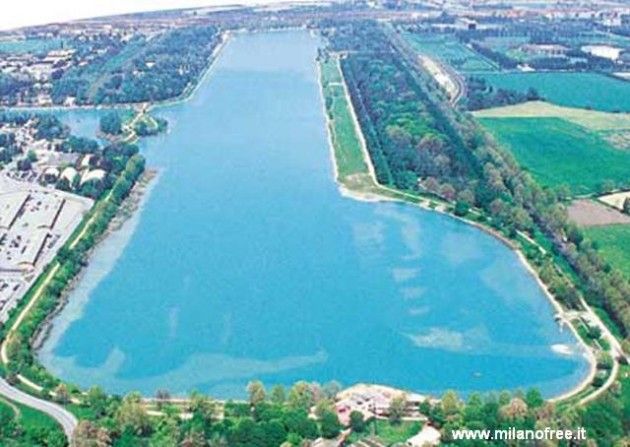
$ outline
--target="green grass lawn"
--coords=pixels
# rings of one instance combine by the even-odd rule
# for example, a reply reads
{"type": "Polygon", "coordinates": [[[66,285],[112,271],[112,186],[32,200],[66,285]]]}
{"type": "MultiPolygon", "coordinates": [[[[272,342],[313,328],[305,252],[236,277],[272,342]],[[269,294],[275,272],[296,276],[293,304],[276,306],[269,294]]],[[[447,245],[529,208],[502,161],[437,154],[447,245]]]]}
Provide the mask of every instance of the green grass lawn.
{"type": "Polygon", "coordinates": [[[359,138],[356,131],[349,106],[345,95],[343,86],[339,84],[342,80],[336,61],[323,63],[321,70],[323,81],[327,113],[332,122],[331,131],[334,149],[336,156],[339,180],[343,181],[348,176],[368,173],[368,168],[364,160],[359,138]]]}
{"type": "Polygon", "coordinates": [[[481,71],[494,71],[498,68],[495,63],[462,44],[454,37],[450,35],[423,35],[404,32],[403,35],[414,49],[418,52],[440,60],[448,64],[457,70],[470,72],[481,71]]]}
{"type": "Polygon", "coordinates": [[[623,272],[626,276],[630,278],[630,225],[617,224],[617,225],[600,226],[585,228],[584,230],[588,238],[597,243],[600,252],[603,258],[613,266],[623,272]]]}
{"type": "Polygon", "coordinates": [[[598,134],[560,118],[548,118],[480,118],[481,123],[507,148],[512,152],[522,167],[530,172],[544,186],[568,185],[574,193],[581,194],[595,192],[604,180],[610,180],[620,183],[627,183],[630,179],[630,151],[625,151],[614,148],[598,134]]]}
{"type": "MultiPolygon", "coordinates": [[[[389,446],[400,443],[404,443],[406,440],[420,432],[422,425],[420,422],[410,422],[404,421],[397,424],[392,424],[386,420],[376,420],[376,436],[387,445],[389,446]]],[[[371,437],[374,428],[373,426],[374,422],[369,422],[364,433],[359,434],[353,433],[348,441],[353,442],[366,437],[371,437]]]]}
{"type": "Polygon", "coordinates": [[[536,89],[540,95],[550,102],[569,107],[589,108],[605,111],[630,111],[630,82],[595,73],[547,72],[535,72],[531,73],[488,73],[483,75],[487,82],[496,88],[501,88],[525,92],[531,87],[536,89]]]}
{"type": "Polygon", "coordinates": [[[328,83],[341,83],[342,81],[341,73],[340,73],[337,60],[334,58],[328,58],[328,59],[320,61],[320,66],[322,74],[322,80],[325,84],[328,83]]]}

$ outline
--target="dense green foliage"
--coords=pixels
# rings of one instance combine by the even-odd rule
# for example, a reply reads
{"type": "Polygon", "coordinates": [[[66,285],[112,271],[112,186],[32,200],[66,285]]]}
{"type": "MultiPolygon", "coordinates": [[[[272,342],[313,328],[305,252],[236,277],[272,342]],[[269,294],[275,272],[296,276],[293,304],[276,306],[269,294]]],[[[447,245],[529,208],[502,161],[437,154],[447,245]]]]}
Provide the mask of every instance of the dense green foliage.
{"type": "Polygon", "coordinates": [[[53,82],[52,100],[58,104],[62,103],[69,97],[75,97],[78,104],[109,104],[159,101],[174,98],[186,93],[186,89],[193,85],[208,65],[212,52],[220,40],[216,28],[208,26],[195,26],[186,28],[175,28],[149,40],[139,36],[126,43],[103,36],[86,44],[79,42],[74,43],[78,50],[78,55],[98,49],[103,50],[103,55],[98,56],[87,65],[73,67],[53,82]]]}
{"type": "Polygon", "coordinates": [[[122,132],[122,118],[119,113],[113,111],[103,115],[100,119],[99,125],[101,132],[111,135],[120,135],[122,132]]]}
{"type": "Polygon", "coordinates": [[[504,146],[510,149],[522,167],[531,173],[542,186],[556,187],[567,184],[573,193],[586,193],[601,192],[603,183],[608,182],[615,188],[630,186],[630,152],[614,148],[605,140],[595,133],[568,121],[558,118],[485,118],[480,120],[504,146]]]}
{"type": "Polygon", "coordinates": [[[466,100],[466,105],[469,110],[477,110],[494,107],[516,104],[528,101],[538,100],[541,99],[538,93],[534,88],[530,88],[527,92],[523,92],[494,87],[488,84],[484,78],[472,76],[467,79],[466,100]]]}
{"type": "Polygon", "coordinates": [[[459,136],[438,107],[430,101],[427,93],[401,61],[383,33],[375,26],[338,28],[333,40],[333,48],[350,48],[356,51],[342,61],[342,66],[355,109],[358,113],[379,182],[388,185],[393,185],[404,190],[417,190],[422,187],[419,183],[433,177],[444,179],[444,189],[447,194],[453,188],[448,183],[462,185],[469,178],[474,178],[479,169],[459,136]]]}

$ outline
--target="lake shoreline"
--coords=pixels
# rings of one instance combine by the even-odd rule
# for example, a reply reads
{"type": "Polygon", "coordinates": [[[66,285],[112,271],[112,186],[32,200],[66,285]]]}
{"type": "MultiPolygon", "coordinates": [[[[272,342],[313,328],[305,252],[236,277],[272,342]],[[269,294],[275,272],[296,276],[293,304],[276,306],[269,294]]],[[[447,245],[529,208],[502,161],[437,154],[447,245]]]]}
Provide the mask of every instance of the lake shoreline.
{"type": "MultiPolygon", "coordinates": [[[[330,156],[333,167],[335,180],[342,195],[359,201],[370,202],[399,202],[418,207],[425,210],[437,212],[472,226],[494,237],[515,253],[519,261],[540,288],[557,314],[564,315],[564,310],[535,270],[521,250],[514,242],[497,231],[482,224],[453,214],[444,207],[431,207],[422,202],[415,203],[401,198],[390,197],[376,192],[355,191],[340,178],[337,157],[332,134],[333,124],[326,109],[324,86],[322,80],[321,65],[318,61],[317,66],[318,81],[322,104],[323,113],[325,117],[330,156]]],[[[589,364],[588,374],[579,383],[556,396],[551,397],[546,399],[553,402],[567,399],[579,393],[593,381],[597,371],[597,361],[592,350],[580,336],[572,323],[568,321],[566,323],[583,352],[582,354],[589,364]]],[[[379,184],[375,174],[375,170],[367,148],[366,142],[347,88],[347,83],[339,66],[345,97],[360,144],[364,160],[373,183],[379,188],[390,189],[379,184]]]]}
{"type": "MultiPolygon", "coordinates": [[[[87,271],[90,267],[89,261],[103,244],[108,241],[113,234],[121,230],[122,228],[131,218],[138,217],[152,190],[159,179],[159,171],[152,169],[147,169],[133,187],[128,197],[122,202],[117,211],[115,216],[109,224],[106,230],[87,253],[88,264],[82,268],[78,275],[73,278],[67,289],[64,290],[58,305],[47,317],[43,324],[39,327],[33,338],[31,346],[36,357],[39,358],[39,354],[43,349],[56,325],[60,323],[55,321],[62,313],[69,303],[72,295],[78,285],[83,279],[87,271]]],[[[62,322],[61,325],[67,325],[72,320],[62,322]]]]}

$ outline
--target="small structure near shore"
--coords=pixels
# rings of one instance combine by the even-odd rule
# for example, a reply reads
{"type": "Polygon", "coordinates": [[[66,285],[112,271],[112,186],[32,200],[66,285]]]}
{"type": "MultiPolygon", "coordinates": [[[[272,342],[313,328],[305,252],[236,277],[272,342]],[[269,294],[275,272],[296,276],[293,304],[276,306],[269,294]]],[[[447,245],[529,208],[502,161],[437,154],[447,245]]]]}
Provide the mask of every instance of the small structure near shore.
{"type": "Polygon", "coordinates": [[[341,423],[347,426],[350,422],[350,414],[354,411],[360,412],[366,420],[371,418],[384,419],[388,418],[392,401],[397,398],[404,397],[406,404],[406,410],[402,419],[412,421],[426,421],[427,417],[419,412],[419,405],[428,400],[433,404],[439,401],[416,393],[410,393],[390,387],[381,385],[361,384],[357,384],[337,394],[337,401],[334,408],[341,423]]]}

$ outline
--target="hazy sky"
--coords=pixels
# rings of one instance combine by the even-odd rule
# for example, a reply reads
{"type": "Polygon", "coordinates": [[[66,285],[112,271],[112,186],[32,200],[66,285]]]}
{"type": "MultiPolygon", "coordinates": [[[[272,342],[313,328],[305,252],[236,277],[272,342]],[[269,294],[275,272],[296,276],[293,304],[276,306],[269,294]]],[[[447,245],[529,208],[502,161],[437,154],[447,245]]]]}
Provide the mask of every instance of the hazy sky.
{"type": "Polygon", "coordinates": [[[0,29],[8,29],[25,26],[34,25],[107,15],[111,15],[124,13],[155,10],[205,6],[214,6],[228,4],[250,4],[275,3],[280,0],[3,0],[2,11],[0,15],[0,29]]]}

